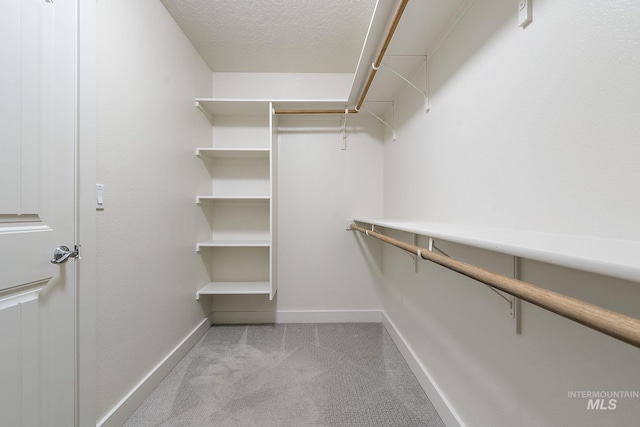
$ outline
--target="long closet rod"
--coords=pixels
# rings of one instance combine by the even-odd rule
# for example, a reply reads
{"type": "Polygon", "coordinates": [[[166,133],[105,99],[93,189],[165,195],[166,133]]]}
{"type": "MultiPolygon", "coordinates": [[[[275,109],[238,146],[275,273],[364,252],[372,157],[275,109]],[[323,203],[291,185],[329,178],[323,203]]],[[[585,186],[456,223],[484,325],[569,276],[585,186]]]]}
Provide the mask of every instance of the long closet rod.
{"type": "Polygon", "coordinates": [[[355,109],[359,111],[365,99],[369,89],[377,72],[377,71],[381,64],[387,49],[390,43],[409,0],[401,0],[395,13],[391,25],[388,30],[381,48],[376,59],[373,64],[367,81],[362,92],[357,105],[355,109]]]}
{"type": "Polygon", "coordinates": [[[640,348],[640,320],[614,311],[515,279],[488,271],[484,269],[428,250],[384,235],[358,226],[351,223],[350,228],[412,253],[422,258],[435,263],[533,304],[634,346],[640,348]]]}
{"type": "MultiPolygon", "coordinates": [[[[372,68],[366,82],[360,95],[359,100],[355,108],[349,110],[349,114],[357,114],[360,110],[382,61],[409,0],[401,0],[395,12],[390,26],[387,31],[382,45],[375,60],[372,64],[372,68]]],[[[292,109],[284,109],[280,110],[276,109],[274,114],[288,114],[292,115],[307,114],[345,114],[345,110],[333,109],[312,109],[308,110],[292,109]]]]}

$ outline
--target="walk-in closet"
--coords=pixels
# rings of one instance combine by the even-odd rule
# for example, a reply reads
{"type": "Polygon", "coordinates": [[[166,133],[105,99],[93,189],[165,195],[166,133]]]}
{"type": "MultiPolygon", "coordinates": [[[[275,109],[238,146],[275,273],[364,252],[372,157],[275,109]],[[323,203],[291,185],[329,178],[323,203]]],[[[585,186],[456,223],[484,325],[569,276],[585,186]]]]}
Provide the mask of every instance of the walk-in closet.
{"type": "Polygon", "coordinates": [[[627,0],[111,0],[1,0],[0,19],[0,426],[311,426],[584,427],[637,425],[640,411],[640,2],[627,0]]]}

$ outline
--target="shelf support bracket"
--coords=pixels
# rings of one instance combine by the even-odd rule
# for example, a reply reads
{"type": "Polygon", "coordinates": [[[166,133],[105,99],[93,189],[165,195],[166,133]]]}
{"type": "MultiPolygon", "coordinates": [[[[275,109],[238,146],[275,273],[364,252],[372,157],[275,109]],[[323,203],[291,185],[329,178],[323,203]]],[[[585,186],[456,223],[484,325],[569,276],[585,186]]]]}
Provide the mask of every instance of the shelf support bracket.
{"type": "MultiPolygon", "coordinates": [[[[412,255],[412,256],[414,264],[414,272],[418,274],[418,262],[421,257],[420,248],[417,255],[412,255]]],[[[413,236],[413,242],[414,246],[418,246],[418,235],[414,233],[413,236]]]]}
{"type": "MultiPolygon", "coordinates": [[[[492,287],[488,285],[484,285],[490,290],[494,292],[498,296],[509,304],[509,312],[510,316],[515,322],[515,333],[520,334],[520,312],[519,308],[520,304],[520,300],[514,296],[506,295],[492,287]]],[[[433,238],[429,238],[429,243],[428,248],[430,252],[436,251],[442,255],[450,258],[449,255],[437,247],[433,238]]],[[[519,261],[517,257],[514,257],[514,278],[519,280],[520,273],[519,272],[519,261]]]]}
{"type": "Polygon", "coordinates": [[[346,150],[347,148],[346,142],[347,138],[347,133],[346,129],[347,123],[347,117],[349,113],[349,109],[345,107],[345,112],[343,117],[342,130],[342,135],[341,150],[346,150]]]}
{"type": "MultiPolygon", "coordinates": [[[[424,91],[392,67],[383,61],[379,64],[386,69],[390,71],[416,90],[423,96],[424,100],[424,108],[426,113],[430,112],[430,108],[428,100],[428,90],[424,91]]],[[[425,66],[424,64],[425,79],[426,87],[428,88],[428,64],[427,55],[423,55],[425,66]]]]}
{"type": "Polygon", "coordinates": [[[198,108],[209,121],[213,126],[214,119],[213,118],[206,109],[202,106],[200,102],[196,101],[195,102],[195,107],[198,108]]]}
{"type": "MultiPolygon", "coordinates": [[[[412,260],[414,264],[415,272],[419,271],[418,270],[418,261],[421,257],[419,252],[418,255],[414,254],[409,251],[400,248],[403,252],[407,254],[412,260]]],[[[365,233],[368,237],[369,231],[379,233],[379,231],[375,229],[375,225],[371,224],[370,230],[365,230],[365,233]]],[[[414,233],[413,236],[413,242],[417,247],[418,235],[414,233]]],[[[354,221],[350,220],[347,220],[347,227],[346,225],[347,230],[352,230],[349,225],[354,221]]]]}
{"type": "Polygon", "coordinates": [[[395,142],[397,138],[396,136],[395,129],[389,124],[377,115],[369,110],[365,109],[366,108],[361,108],[361,111],[364,111],[368,113],[377,119],[390,129],[392,132],[392,138],[395,142]]]}
{"type": "MultiPolygon", "coordinates": [[[[511,296],[511,303],[510,312],[511,316],[514,321],[514,333],[520,335],[521,333],[521,300],[515,296],[511,296]]],[[[517,280],[521,280],[520,259],[518,256],[513,256],[513,278],[517,280]]]]}

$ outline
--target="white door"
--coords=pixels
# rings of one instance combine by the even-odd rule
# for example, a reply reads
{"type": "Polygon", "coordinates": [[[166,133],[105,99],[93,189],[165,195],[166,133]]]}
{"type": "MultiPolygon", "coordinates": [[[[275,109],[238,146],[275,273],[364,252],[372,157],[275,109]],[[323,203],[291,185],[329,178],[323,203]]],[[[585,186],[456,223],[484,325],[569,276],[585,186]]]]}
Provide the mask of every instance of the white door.
{"type": "Polygon", "coordinates": [[[70,257],[65,264],[50,263],[55,248],[59,245],[74,247],[76,228],[75,224],[76,34],[76,0],[0,0],[0,426],[73,426],[75,422],[75,372],[76,260],[70,257]]]}

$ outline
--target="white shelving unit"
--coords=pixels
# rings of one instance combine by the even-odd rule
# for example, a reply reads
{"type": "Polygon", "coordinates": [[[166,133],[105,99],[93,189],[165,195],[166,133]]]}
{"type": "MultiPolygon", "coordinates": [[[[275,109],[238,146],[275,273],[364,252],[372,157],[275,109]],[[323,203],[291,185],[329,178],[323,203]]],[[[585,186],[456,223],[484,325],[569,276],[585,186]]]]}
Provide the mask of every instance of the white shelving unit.
{"type": "Polygon", "coordinates": [[[264,101],[214,99],[196,99],[196,106],[212,123],[212,147],[196,149],[196,154],[208,168],[211,178],[211,194],[196,195],[196,203],[201,206],[208,218],[211,228],[212,239],[196,243],[196,249],[210,265],[211,282],[196,292],[197,300],[202,295],[268,295],[272,300],[277,290],[276,251],[276,196],[277,146],[275,118],[272,103],[264,101]]]}
{"type": "Polygon", "coordinates": [[[212,282],[201,288],[197,293],[197,299],[202,295],[254,295],[259,294],[270,295],[270,291],[271,287],[270,282],[212,282]]]}
{"type": "Polygon", "coordinates": [[[213,239],[211,240],[205,241],[197,243],[197,249],[199,252],[201,248],[214,247],[223,247],[221,248],[230,247],[255,247],[253,248],[262,247],[270,247],[271,243],[271,240],[253,239],[213,239]]]}
{"type": "Polygon", "coordinates": [[[270,151],[269,149],[254,149],[246,148],[232,149],[224,148],[220,149],[216,148],[198,148],[196,151],[196,155],[204,159],[227,159],[258,158],[268,159],[270,151]]]}
{"type": "Polygon", "coordinates": [[[235,202],[239,204],[243,203],[247,203],[264,201],[269,202],[271,197],[265,196],[247,196],[240,195],[236,196],[196,196],[196,204],[210,204],[233,203],[235,202]]]}
{"type": "Polygon", "coordinates": [[[640,281],[640,241],[627,240],[520,230],[471,226],[452,224],[401,220],[382,218],[355,218],[354,221],[361,223],[449,241],[538,261],[632,281],[640,281]]]}

